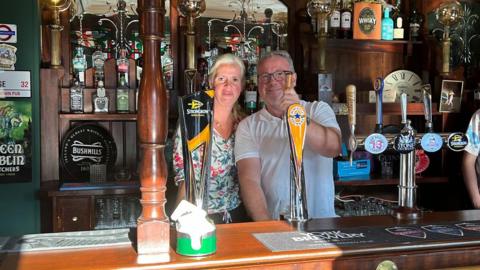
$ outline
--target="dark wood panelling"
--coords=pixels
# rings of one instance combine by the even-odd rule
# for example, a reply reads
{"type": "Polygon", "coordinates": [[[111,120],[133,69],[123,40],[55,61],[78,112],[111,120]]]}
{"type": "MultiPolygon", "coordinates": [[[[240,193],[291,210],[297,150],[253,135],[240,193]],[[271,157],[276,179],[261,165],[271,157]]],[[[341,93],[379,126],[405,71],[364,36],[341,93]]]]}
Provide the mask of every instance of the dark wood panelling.
{"type": "Polygon", "coordinates": [[[60,97],[58,90],[64,73],[63,69],[40,69],[40,75],[41,79],[40,94],[41,129],[41,181],[46,181],[58,179],[59,175],[59,135],[57,127],[59,126],[58,116],[60,97]]]}

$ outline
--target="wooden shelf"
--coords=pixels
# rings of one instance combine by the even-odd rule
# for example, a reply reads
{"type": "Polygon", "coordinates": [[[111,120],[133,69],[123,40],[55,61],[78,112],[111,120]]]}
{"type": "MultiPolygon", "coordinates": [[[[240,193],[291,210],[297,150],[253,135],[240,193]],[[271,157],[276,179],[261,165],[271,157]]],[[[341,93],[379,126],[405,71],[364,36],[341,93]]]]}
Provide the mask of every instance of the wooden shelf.
{"type": "MultiPolygon", "coordinates": [[[[401,52],[404,50],[404,46],[408,44],[408,40],[394,40],[390,41],[384,40],[367,40],[345,39],[333,39],[329,38],[327,41],[327,49],[340,49],[362,51],[369,51],[371,50],[379,52],[401,52]]],[[[318,42],[316,40],[312,40],[312,48],[318,48],[318,42]]],[[[411,44],[422,44],[422,41],[416,41],[411,44]]]]}
{"type": "MultiPolygon", "coordinates": [[[[366,177],[366,179],[359,178],[359,179],[352,178],[348,181],[335,180],[335,186],[374,186],[399,185],[399,178],[375,178],[375,176],[370,177],[366,177]]],[[[448,177],[444,176],[422,177],[416,176],[416,184],[421,184],[442,183],[448,183],[448,177]]]]}
{"type": "Polygon", "coordinates": [[[137,114],[133,113],[88,113],[80,114],[66,113],[62,113],[58,115],[60,119],[82,121],[136,121],[137,119],[137,114]]]}
{"type": "MultiPolygon", "coordinates": [[[[356,103],[356,111],[357,115],[365,114],[376,115],[376,103],[356,103]]],[[[382,111],[383,115],[401,115],[401,108],[400,103],[382,103],[382,111]]],[[[424,107],[423,103],[408,103],[407,108],[407,116],[416,115],[424,115],[424,107]]],[[[438,111],[438,103],[432,103],[432,115],[441,115],[444,113],[438,111]]],[[[339,115],[345,115],[343,114],[336,114],[339,115]]]]}
{"type": "MultiPolygon", "coordinates": [[[[382,44],[408,44],[409,40],[385,40],[365,39],[339,39],[341,38],[335,39],[329,38],[328,37],[327,42],[331,44],[346,44],[350,43],[355,44],[369,43],[382,44]]],[[[422,41],[412,41],[412,44],[422,44],[422,41]]]]}
{"type": "Polygon", "coordinates": [[[96,185],[92,184],[90,186],[87,182],[85,185],[78,184],[78,187],[72,186],[65,190],[61,190],[59,187],[59,181],[49,181],[40,187],[40,194],[46,195],[50,197],[55,196],[96,196],[113,195],[117,195],[136,194],[140,192],[140,182],[138,181],[113,182],[109,185],[107,184],[103,186],[100,184],[96,185]]]}

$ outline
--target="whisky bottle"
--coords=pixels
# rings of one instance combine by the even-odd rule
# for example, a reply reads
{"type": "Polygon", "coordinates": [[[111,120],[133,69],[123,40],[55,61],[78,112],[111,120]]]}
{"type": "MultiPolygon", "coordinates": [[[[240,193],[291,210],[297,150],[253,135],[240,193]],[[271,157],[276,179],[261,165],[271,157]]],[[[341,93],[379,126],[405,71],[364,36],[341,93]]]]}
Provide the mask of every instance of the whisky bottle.
{"type": "Polygon", "coordinates": [[[94,98],[94,112],[97,113],[106,113],[108,112],[109,102],[108,98],[106,95],[106,91],[104,87],[103,81],[99,81],[96,93],[96,95],[94,98]]]}
{"type": "Polygon", "coordinates": [[[120,49],[120,55],[118,59],[116,60],[117,68],[118,82],[119,82],[122,75],[123,74],[125,81],[126,85],[129,85],[129,80],[128,82],[129,76],[129,60],[127,57],[127,51],[125,48],[121,48],[123,49],[120,49]]]}
{"type": "Polygon", "coordinates": [[[404,29],[404,16],[401,11],[401,0],[396,0],[395,11],[394,15],[393,13],[394,27],[393,34],[393,38],[397,40],[401,40],[405,38],[404,29]]]}
{"type": "Polygon", "coordinates": [[[257,93],[255,84],[254,84],[251,82],[250,82],[247,87],[246,91],[245,92],[245,110],[247,114],[253,114],[257,109],[257,93]]]}
{"type": "Polygon", "coordinates": [[[97,46],[97,47],[96,51],[92,54],[92,64],[94,68],[94,78],[95,86],[98,86],[98,81],[104,81],[104,65],[105,61],[104,54],[101,49],[101,46],[97,46]]]}
{"type": "Polygon", "coordinates": [[[341,30],[341,34],[344,39],[351,39],[352,37],[352,4],[351,0],[343,0],[341,12],[341,24],[340,28],[341,30]]]}
{"type": "Polygon", "coordinates": [[[201,57],[197,59],[197,68],[198,84],[199,88],[201,91],[205,91],[208,90],[209,85],[208,84],[208,64],[207,60],[203,57],[201,57]]]}
{"type": "Polygon", "coordinates": [[[171,50],[170,45],[167,45],[166,48],[164,55],[163,54],[161,58],[162,66],[162,70],[164,75],[165,81],[166,86],[168,90],[173,90],[173,61],[171,55],[171,50]]]}
{"type": "Polygon", "coordinates": [[[72,60],[73,69],[75,76],[75,77],[79,82],[81,85],[85,85],[85,71],[87,68],[87,64],[86,57],[83,51],[83,47],[76,47],[75,50],[75,55],[73,59],[72,60]]]}
{"type": "Polygon", "coordinates": [[[136,72],[137,88],[140,84],[140,82],[143,71],[143,67],[144,63],[143,57],[141,54],[140,57],[135,60],[136,66],[136,72]]]}
{"type": "Polygon", "coordinates": [[[74,83],[74,84],[70,89],[70,112],[75,113],[83,113],[84,111],[84,94],[83,87],[76,79],[74,83]]]}
{"type": "Polygon", "coordinates": [[[330,36],[332,38],[338,38],[339,36],[340,27],[341,23],[340,1],[341,0],[335,0],[336,2],[335,8],[332,12],[330,19],[330,28],[329,26],[330,36]]]}
{"type": "Polygon", "coordinates": [[[421,28],[423,21],[423,17],[418,11],[416,7],[416,2],[417,1],[413,0],[410,3],[411,9],[410,14],[409,25],[409,29],[410,39],[412,40],[416,40],[420,39],[421,29],[421,28]]]}
{"type": "Polygon", "coordinates": [[[121,74],[119,85],[117,88],[116,95],[116,109],[117,113],[128,113],[129,111],[129,89],[127,85],[126,86],[125,74],[121,74]]]}

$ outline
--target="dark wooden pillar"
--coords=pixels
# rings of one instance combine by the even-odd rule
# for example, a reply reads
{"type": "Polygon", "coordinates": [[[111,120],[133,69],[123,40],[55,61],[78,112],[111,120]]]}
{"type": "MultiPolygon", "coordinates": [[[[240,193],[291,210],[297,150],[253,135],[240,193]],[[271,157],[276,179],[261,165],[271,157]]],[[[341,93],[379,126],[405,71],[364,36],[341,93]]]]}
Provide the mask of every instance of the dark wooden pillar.
{"type": "Polygon", "coordinates": [[[167,104],[166,89],[162,77],[160,47],[165,11],[164,0],[138,0],[138,10],[140,21],[140,34],[143,40],[144,48],[144,61],[143,74],[140,82],[140,86],[137,122],[137,130],[140,147],[140,161],[139,170],[141,185],[141,202],[143,209],[137,227],[138,254],[142,255],[167,253],[169,249],[169,223],[165,211],[165,197],[167,174],[167,169],[164,151],[167,134],[168,108],[167,104]]]}

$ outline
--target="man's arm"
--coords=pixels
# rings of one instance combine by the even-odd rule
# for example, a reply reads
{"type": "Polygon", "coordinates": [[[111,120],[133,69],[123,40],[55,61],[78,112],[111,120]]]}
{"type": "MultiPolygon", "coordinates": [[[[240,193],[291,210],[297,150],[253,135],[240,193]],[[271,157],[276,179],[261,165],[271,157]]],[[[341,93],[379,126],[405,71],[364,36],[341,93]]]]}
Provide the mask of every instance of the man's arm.
{"type": "Polygon", "coordinates": [[[480,193],[478,187],[477,178],[475,170],[475,165],[477,157],[465,151],[464,153],[463,160],[462,168],[464,179],[465,184],[474,208],[480,208],[480,193]]]}
{"type": "Polygon", "coordinates": [[[319,124],[312,120],[311,121],[307,128],[305,141],[311,150],[318,153],[323,156],[328,157],[334,157],[338,156],[341,151],[341,137],[340,132],[336,128],[330,127],[326,127],[319,124]]]}
{"type": "MultiPolygon", "coordinates": [[[[305,141],[309,148],[323,156],[328,157],[335,157],[339,155],[341,151],[341,134],[339,130],[335,128],[331,127],[326,127],[318,123],[317,124],[312,118],[307,128],[305,141]]],[[[295,103],[300,103],[299,97],[294,88],[290,88],[285,91],[282,100],[281,106],[282,110],[286,112],[289,106],[295,103]]]]}
{"type": "Polygon", "coordinates": [[[267,208],[265,196],[261,186],[261,164],[259,158],[245,158],[236,162],[240,186],[242,200],[249,215],[254,221],[270,220],[271,218],[267,208]]]}

